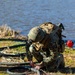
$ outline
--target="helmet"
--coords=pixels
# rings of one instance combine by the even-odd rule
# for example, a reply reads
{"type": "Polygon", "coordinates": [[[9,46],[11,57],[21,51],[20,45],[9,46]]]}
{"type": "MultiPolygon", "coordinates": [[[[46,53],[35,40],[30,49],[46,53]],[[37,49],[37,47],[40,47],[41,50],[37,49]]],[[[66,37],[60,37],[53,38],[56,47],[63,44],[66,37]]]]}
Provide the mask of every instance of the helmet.
{"type": "Polygon", "coordinates": [[[31,29],[28,34],[28,40],[31,40],[35,42],[39,42],[44,38],[45,34],[45,32],[39,27],[35,27],[31,29]]]}

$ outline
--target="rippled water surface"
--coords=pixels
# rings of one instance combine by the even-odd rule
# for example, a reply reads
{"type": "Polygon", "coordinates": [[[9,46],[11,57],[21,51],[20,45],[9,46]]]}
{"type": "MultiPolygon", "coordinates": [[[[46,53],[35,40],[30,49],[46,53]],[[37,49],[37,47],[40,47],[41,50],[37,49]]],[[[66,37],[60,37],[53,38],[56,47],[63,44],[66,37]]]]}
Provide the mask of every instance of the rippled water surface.
{"type": "Polygon", "coordinates": [[[62,33],[67,36],[67,39],[75,39],[75,0],[1,0],[0,3],[0,25],[6,24],[13,28],[14,29],[19,30],[21,31],[23,35],[27,35],[30,29],[35,26],[41,24],[41,23],[50,21],[54,23],[55,24],[59,24],[57,23],[62,22],[64,25],[65,29],[66,30],[62,33]]]}

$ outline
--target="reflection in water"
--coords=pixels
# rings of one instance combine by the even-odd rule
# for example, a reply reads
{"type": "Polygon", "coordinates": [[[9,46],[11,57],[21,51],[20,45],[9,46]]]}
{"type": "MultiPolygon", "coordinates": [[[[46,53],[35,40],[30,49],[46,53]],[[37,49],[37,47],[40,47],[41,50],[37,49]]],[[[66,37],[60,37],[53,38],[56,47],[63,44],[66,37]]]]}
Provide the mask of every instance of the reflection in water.
{"type": "Polygon", "coordinates": [[[40,24],[44,22],[46,22],[50,21],[54,23],[55,24],[59,24],[57,23],[62,22],[64,24],[65,28],[65,30],[63,34],[67,36],[68,39],[72,39],[70,38],[74,39],[75,37],[74,31],[75,27],[75,13],[74,15],[75,11],[75,0],[55,0],[57,1],[53,0],[1,0],[0,3],[0,25],[4,24],[8,24],[11,27],[17,30],[23,31],[22,32],[22,34],[27,35],[27,34],[32,27],[40,24]]]}

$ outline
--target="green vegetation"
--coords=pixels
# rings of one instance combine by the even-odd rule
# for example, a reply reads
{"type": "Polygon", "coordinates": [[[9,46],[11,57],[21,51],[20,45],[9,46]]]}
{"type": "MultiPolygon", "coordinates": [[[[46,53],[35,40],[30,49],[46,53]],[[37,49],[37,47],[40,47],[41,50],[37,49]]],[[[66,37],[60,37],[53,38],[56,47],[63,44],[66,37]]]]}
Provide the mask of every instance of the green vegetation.
{"type": "Polygon", "coordinates": [[[65,61],[66,66],[73,67],[75,67],[75,49],[70,48],[66,47],[65,50],[65,52],[63,53],[65,61]]]}
{"type": "Polygon", "coordinates": [[[24,44],[24,42],[20,42],[12,41],[0,41],[0,49],[2,47],[6,47],[15,45],[24,44]]]}
{"type": "MultiPolygon", "coordinates": [[[[66,66],[71,67],[69,68],[75,67],[75,50],[71,48],[66,47],[65,50],[65,52],[63,53],[66,66]]],[[[69,74],[57,72],[58,73],[51,73],[51,75],[72,75],[74,74],[70,73],[69,74]]],[[[21,47],[15,48],[17,51],[23,50],[25,48],[21,47]]],[[[9,75],[5,73],[7,72],[2,72],[1,70],[0,75],[9,75]]],[[[25,61],[27,61],[27,58],[24,58],[25,61]]]]}
{"type": "MultiPolygon", "coordinates": [[[[64,69],[64,71],[65,73],[58,72],[56,73],[47,73],[47,75],[71,75],[75,75],[75,71],[74,74],[72,74],[72,69],[70,68],[74,68],[74,72],[75,70],[75,50],[71,48],[66,47],[64,53],[63,52],[65,62],[65,66],[68,66],[69,68],[69,72],[70,70],[69,74],[67,72],[66,74],[66,69],[64,69]]],[[[13,38],[20,39],[26,39],[26,37],[19,34],[21,33],[18,31],[16,31],[12,29],[8,26],[7,25],[3,25],[1,26],[0,27],[0,38],[7,38],[7,39],[9,38],[13,39],[11,38],[15,39],[13,38]]],[[[18,44],[23,44],[24,42],[8,41],[0,41],[0,49],[2,47],[6,47],[8,48],[4,50],[5,52],[3,53],[8,53],[13,54],[14,53],[15,54],[25,52],[25,47],[20,46],[16,48],[11,49],[7,46],[20,45],[18,44]]],[[[7,71],[0,71],[0,75],[9,75],[5,72],[7,71]]],[[[28,61],[26,57],[24,57],[24,60],[25,62],[28,61]]],[[[35,61],[36,61],[34,57],[33,59],[35,61]]],[[[29,74],[32,75],[34,74],[29,74]]],[[[2,69],[1,67],[0,69],[2,69]]],[[[0,59],[1,60],[1,57],[0,59]]],[[[0,62],[1,62],[2,61],[0,61],[0,62]]],[[[21,60],[21,62],[22,62],[22,61],[21,60]]],[[[35,75],[36,75],[36,74],[35,73],[35,75]]]]}
{"type": "Polygon", "coordinates": [[[0,71],[0,75],[9,75],[5,72],[4,72],[0,71]]]}

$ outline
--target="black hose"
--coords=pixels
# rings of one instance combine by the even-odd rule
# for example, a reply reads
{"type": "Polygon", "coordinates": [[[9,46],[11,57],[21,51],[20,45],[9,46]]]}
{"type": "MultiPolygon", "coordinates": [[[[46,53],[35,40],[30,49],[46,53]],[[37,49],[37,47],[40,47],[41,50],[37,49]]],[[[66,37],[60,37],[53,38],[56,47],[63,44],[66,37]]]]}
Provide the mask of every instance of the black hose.
{"type": "Polygon", "coordinates": [[[13,57],[18,57],[23,56],[21,57],[26,56],[28,55],[26,53],[22,53],[14,54],[8,54],[0,53],[0,57],[4,56],[5,57],[10,57],[8,56],[13,57]]]}
{"type": "Polygon", "coordinates": [[[28,72],[28,70],[31,72],[31,71],[38,74],[37,75],[41,75],[40,71],[34,68],[32,68],[28,66],[27,68],[26,66],[21,66],[21,67],[13,67],[13,68],[9,68],[9,69],[7,69],[7,73],[11,75],[25,75],[26,74],[28,75],[28,73],[27,72],[28,72]],[[23,70],[22,73],[21,70],[23,70]],[[18,70],[18,72],[16,70],[18,70]],[[27,71],[27,72],[26,71],[27,71]]]}
{"type": "Polygon", "coordinates": [[[26,71],[30,70],[29,69],[24,67],[15,67],[7,69],[7,73],[10,75],[26,75],[26,71]]]}
{"type": "MultiPolygon", "coordinates": [[[[9,46],[8,45],[9,49],[15,48],[21,46],[25,46],[27,44],[21,44],[17,45],[9,46]]],[[[7,47],[0,47],[0,51],[5,50],[3,49],[7,49],[7,47]]]]}
{"type": "Polygon", "coordinates": [[[0,41],[16,41],[25,42],[27,40],[24,40],[16,38],[0,38],[0,41]]]}
{"type": "Polygon", "coordinates": [[[19,62],[21,63],[13,62],[0,62],[0,65],[8,65],[8,66],[12,65],[10,66],[15,65],[29,65],[29,62],[19,62]]]}

